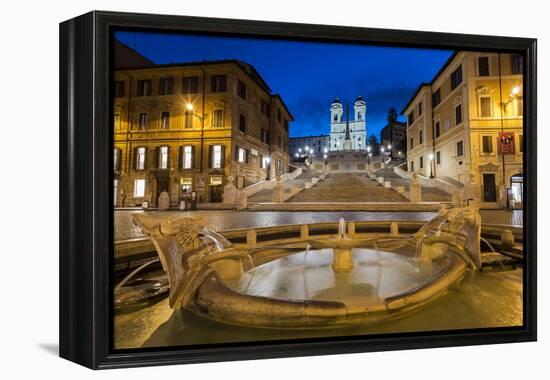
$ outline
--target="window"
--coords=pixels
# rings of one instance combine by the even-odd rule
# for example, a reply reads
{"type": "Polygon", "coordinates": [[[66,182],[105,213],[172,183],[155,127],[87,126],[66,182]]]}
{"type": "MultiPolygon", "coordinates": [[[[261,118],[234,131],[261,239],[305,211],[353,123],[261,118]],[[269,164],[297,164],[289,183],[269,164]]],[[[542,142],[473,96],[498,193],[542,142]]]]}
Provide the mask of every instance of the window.
{"type": "Polygon", "coordinates": [[[408,116],[408,123],[410,127],[414,122],[414,111],[411,111],[408,116]]]}
{"type": "Polygon", "coordinates": [[[277,119],[280,124],[282,121],[282,114],[280,109],[277,109],[277,119]]]}
{"type": "Polygon", "coordinates": [[[515,55],[511,55],[511,70],[512,74],[523,74],[523,59],[521,55],[513,54],[515,55]]]}
{"type": "Polygon", "coordinates": [[[148,114],[146,113],[140,113],[139,116],[139,129],[144,130],[148,128],[148,114]]]}
{"type": "Polygon", "coordinates": [[[437,89],[432,95],[432,108],[433,108],[437,107],[440,103],[441,102],[441,98],[440,89],[437,89]]]}
{"type": "Polygon", "coordinates": [[[462,121],[462,108],[461,104],[460,104],[455,107],[455,125],[459,125],[462,121]]]}
{"type": "Polygon", "coordinates": [[[222,128],[223,126],[223,110],[221,109],[214,109],[213,113],[212,126],[215,128],[222,128]]]}
{"type": "Polygon", "coordinates": [[[262,128],[261,131],[261,141],[264,143],[269,145],[270,143],[270,134],[269,130],[262,128]]]}
{"type": "Polygon", "coordinates": [[[481,76],[488,76],[490,75],[489,66],[489,58],[487,57],[478,57],[478,75],[481,76]]]}
{"type": "Polygon", "coordinates": [[[158,167],[160,169],[167,169],[169,164],[169,150],[168,146],[163,146],[159,148],[158,167]]]}
{"type": "Polygon", "coordinates": [[[456,145],[456,153],[457,157],[461,157],[465,154],[464,153],[463,141],[458,141],[456,145]]]}
{"type": "Polygon", "coordinates": [[[278,144],[279,148],[283,149],[282,148],[282,137],[280,136],[278,136],[278,144]]]}
{"type": "Polygon", "coordinates": [[[163,129],[169,129],[170,113],[168,112],[162,112],[161,115],[161,123],[160,128],[163,129]]]}
{"type": "Polygon", "coordinates": [[[493,140],[492,136],[482,136],[482,152],[485,153],[493,153],[493,140]]]}
{"type": "Polygon", "coordinates": [[[278,174],[282,174],[284,172],[284,168],[283,163],[281,160],[277,160],[277,168],[278,174]]]}
{"type": "Polygon", "coordinates": [[[123,81],[115,81],[114,84],[114,96],[117,97],[124,97],[125,95],[125,82],[123,81]]]}
{"type": "Polygon", "coordinates": [[[247,151],[244,149],[240,147],[238,147],[237,150],[237,159],[239,163],[246,163],[247,161],[247,151]]]}
{"type": "Polygon", "coordinates": [[[114,192],[113,197],[114,195],[113,202],[116,207],[117,206],[118,190],[118,179],[114,179],[114,192]]]}
{"type": "Polygon", "coordinates": [[[423,108],[422,102],[419,102],[418,107],[418,113],[419,117],[421,114],[422,116],[423,108]]]}
{"type": "Polygon", "coordinates": [[[138,80],[137,96],[150,96],[151,94],[151,85],[152,81],[149,79],[150,80],[138,80]]]}
{"type": "Polygon", "coordinates": [[[240,80],[238,80],[237,93],[242,99],[246,99],[247,93],[247,88],[245,84],[240,80]]]}
{"type": "Polygon", "coordinates": [[[181,178],[180,180],[181,190],[182,194],[191,193],[192,191],[192,178],[181,178]]]}
{"type": "Polygon", "coordinates": [[[136,147],[135,165],[135,169],[138,170],[143,170],[145,169],[146,149],[145,147],[138,147],[137,149],[136,147]]]}
{"type": "Polygon", "coordinates": [[[423,156],[420,156],[419,159],[419,168],[422,169],[423,169],[423,156]]]}
{"type": "Polygon", "coordinates": [[[411,161],[410,164],[410,171],[413,172],[414,170],[414,161],[411,161]]]}
{"type": "Polygon", "coordinates": [[[193,111],[185,111],[184,114],[184,127],[185,129],[189,129],[193,128],[193,111]]]}
{"type": "Polygon", "coordinates": [[[222,166],[222,146],[220,145],[215,145],[213,146],[212,147],[212,154],[211,158],[212,162],[211,168],[221,168],[222,166]]]}
{"type": "Polygon", "coordinates": [[[184,76],[182,80],[182,93],[185,94],[197,94],[198,92],[198,76],[184,76]]]}
{"type": "Polygon", "coordinates": [[[359,112],[357,114],[357,120],[360,121],[362,120],[362,114],[363,113],[359,112]]]}
{"type": "Polygon", "coordinates": [[[193,167],[193,147],[191,146],[185,146],[180,148],[181,150],[181,156],[180,160],[181,164],[180,164],[182,169],[192,169],[193,167]]]}
{"type": "Polygon", "coordinates": [[[492,103],[491,96],[480,96],[479,100],[480,102],[480,117],[491,117],[492,115],[492,103]]]}
{"type": "Polygon", "coordinates": [[[134,184],[134,197],[144,197],[145,193],[145,179],[135,179],[134,184]]]}
{"type": "Polygon", "coordinates": [[[454,90],[458,85],[462,83],[462,67],[460,66],[452,73],[451,74],[451,90],[454,90]]]}
{"type": "Polygon", "coordinates": [[[120,114],[116,113],[118,114],[114,114],[114,130],[119,130],[120,128],[120,114]]]}
{"type": "Polygon", "coordinates": [[[286,119],[284,121],[284,127],[287,132],[288,132],[289,128],[289,121],[290,120],[286,119]]]}
{"type": "Polygon", "coordinates": [[[213,75],[211,78],[211,92],[215,93],[218,92],[225,92],[226,90],[227,79],[226,75],[213,75]]]}
{"type": "Polygon", "coordinates": [[[246,117],[244,115],[240,114],[239,117],[239,129],[242,133],[246,133],[246,117]]]}
{"type": "Polygon", "coordinates": [[[261,100],[261,105],[260,103],[261,108],[261,112],[268,117],[270,117],[271,111],[270,113],[271,109],[270,104],[263,100],[261,100]]]}
{"type": "Polygon", "coordinates": [[[442,152],[438,151],[436,153],[436,164],[439,165],[441,164],[441,153],[442,152]]]}
{"type": "Polygon", "coordinates": [[[410,149],[413,149],[414,145],[414,141],[412,137],[410,139],[410,149]]]}
{"type": "Polygon", "coordinates": [[[423,131],[421,128],[419,131],[419,144],[423,144],[423,131]]]}
{"type": "Polygon", "coordinates": [[[444,124],[444,131],[447,132],[450,128],[450,118],[446,118],[448,119],[445,119],[444,124]]]}
{"type": "Polygon", "coordinates": [[[172,77],[168,77],[166,78],[160,78],[159,83],[158,95],[164,95],[173,94],[174,92],[174,78],[172,77]]]}
{"type": "Polygon", "coordinates": [[[440,121],[436,121],[434,125],[435,134],[435,138],[438,138],[440,135],[440,121]]]}

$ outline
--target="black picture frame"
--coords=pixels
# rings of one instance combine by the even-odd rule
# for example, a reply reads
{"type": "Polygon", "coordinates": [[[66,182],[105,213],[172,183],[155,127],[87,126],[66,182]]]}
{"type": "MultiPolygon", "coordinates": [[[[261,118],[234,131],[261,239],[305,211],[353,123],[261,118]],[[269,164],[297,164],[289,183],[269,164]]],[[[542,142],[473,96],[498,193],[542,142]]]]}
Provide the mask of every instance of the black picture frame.
{"type": "Polygon", "coordinates": [[[537,265],[536,246],[537,195],[536,188],[536,124],[537,120],[536,55],[537,39],[378,29],[194,17],[93,11],[60,24],[60,302],[60,356],[93,369],[254,359],[454,346],[534,341],[537,335],[536,270],[537,265]],[[195,32],[219,35],[244,36],[409,47],[443,48],[511,52],[522,54],[524,58],[524,210],[524,325],[520,327],[398,334],[355,337],[328,338],[166,349],[113,351],[112,346],[111,261],[113,245],[112,176],[112,152],[111,49],[112,32],[119,29],[164,32],[195,32]]]}

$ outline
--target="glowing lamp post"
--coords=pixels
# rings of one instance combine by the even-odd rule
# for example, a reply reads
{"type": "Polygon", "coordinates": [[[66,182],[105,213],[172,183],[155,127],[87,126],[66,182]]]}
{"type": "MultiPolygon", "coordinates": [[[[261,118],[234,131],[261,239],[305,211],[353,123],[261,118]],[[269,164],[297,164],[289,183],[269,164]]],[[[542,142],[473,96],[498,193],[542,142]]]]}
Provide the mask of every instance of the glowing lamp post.
{"type": "Polygon", "coordinates": [[[428,157],[429,158],[430,170],[430,178],[434,178],[433,171],[433,164],[434,154],[432,153],[430,153],[428,157]]]}

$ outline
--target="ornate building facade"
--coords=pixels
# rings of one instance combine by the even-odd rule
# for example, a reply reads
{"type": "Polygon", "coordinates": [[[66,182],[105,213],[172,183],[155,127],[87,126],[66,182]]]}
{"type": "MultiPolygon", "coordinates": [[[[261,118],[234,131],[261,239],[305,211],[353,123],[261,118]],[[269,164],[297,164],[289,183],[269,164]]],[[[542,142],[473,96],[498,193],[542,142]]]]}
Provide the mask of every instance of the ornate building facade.
{"type": "Polygon", "coordinates": [[[360,95],[354,103],[354,117],[351,121],[349,117],[349,111],[347,105],[345,111],[343,105],[337,97],[332,103],[330,107],[331,118],[330,127],[329,151],[339,151],[345,149],[344,144],[346,137],[346,131],[348,130],[351,143],[351,150],[365,150],[367,145],[366,112],[366,103],[360,95]],[[344,121],[344,110],[346,113],[344,121]]]}
{"type": "Polygon", "coordinates": [[[138,68],[116,67],[114,74],[114,194],[115,206],[135,206],[147,201],[156,206],[161,192],[168,192],[172,206],[177,205],[182,198],[194,193],[199,202],[223,202],[223,188],[231,180],[238,189],[288,171],[289,125],[293,118],[280,96],[273,93],[257,71],[249,64],[235,60],[159,65],[138,68]]]}
{"type": "Polygon", "coordinates": [[[425,176],[442,177],[462,184],[471,189],[478,189],[470,194],[466,194],[466,198],[478,199],[486,206],[494,205],[507,206],[511,201],[520,206],[523,199],[523,64],[521,55],[459,51],[454,53],[430,83],[422,83],[402,111],[407,117],[408,170],[425,176]]]}

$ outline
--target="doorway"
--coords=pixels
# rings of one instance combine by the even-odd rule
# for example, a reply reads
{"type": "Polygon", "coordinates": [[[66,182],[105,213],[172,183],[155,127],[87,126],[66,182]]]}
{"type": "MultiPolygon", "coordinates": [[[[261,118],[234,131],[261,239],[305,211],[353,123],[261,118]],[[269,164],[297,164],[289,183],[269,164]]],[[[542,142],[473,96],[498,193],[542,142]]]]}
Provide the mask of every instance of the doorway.
{"type": "Polygon", "coordinates": [[[484,201],[487,202],[496,202],[496,185],[495,174],[490,173],[492,174],[483,174],[483,191],[484,201]]]}
{"type": "Polygon", "coordinates": [[[211,185],[210,188],[210,202],[215,203],[219,203],[223,201],[223,190],[221,185],[211,185]]]}
{"type": "Polygon", "coordinates": [[[157,177],[156,184],[155,200],[154,198],[155,205],[158,201],[159,197],[162,192],[166,192],[170,195],[169,188],[169,179],[168,175],[161,175],[157,177]]]}
{"type": "Polygon", "coordinates": [[[510,181],[510,185],[512,193],[512,198],[514,202],[514,203],[522,205],[523,201],[523,176],[521,173],[519,174],[512,175],[510,181]]]}

